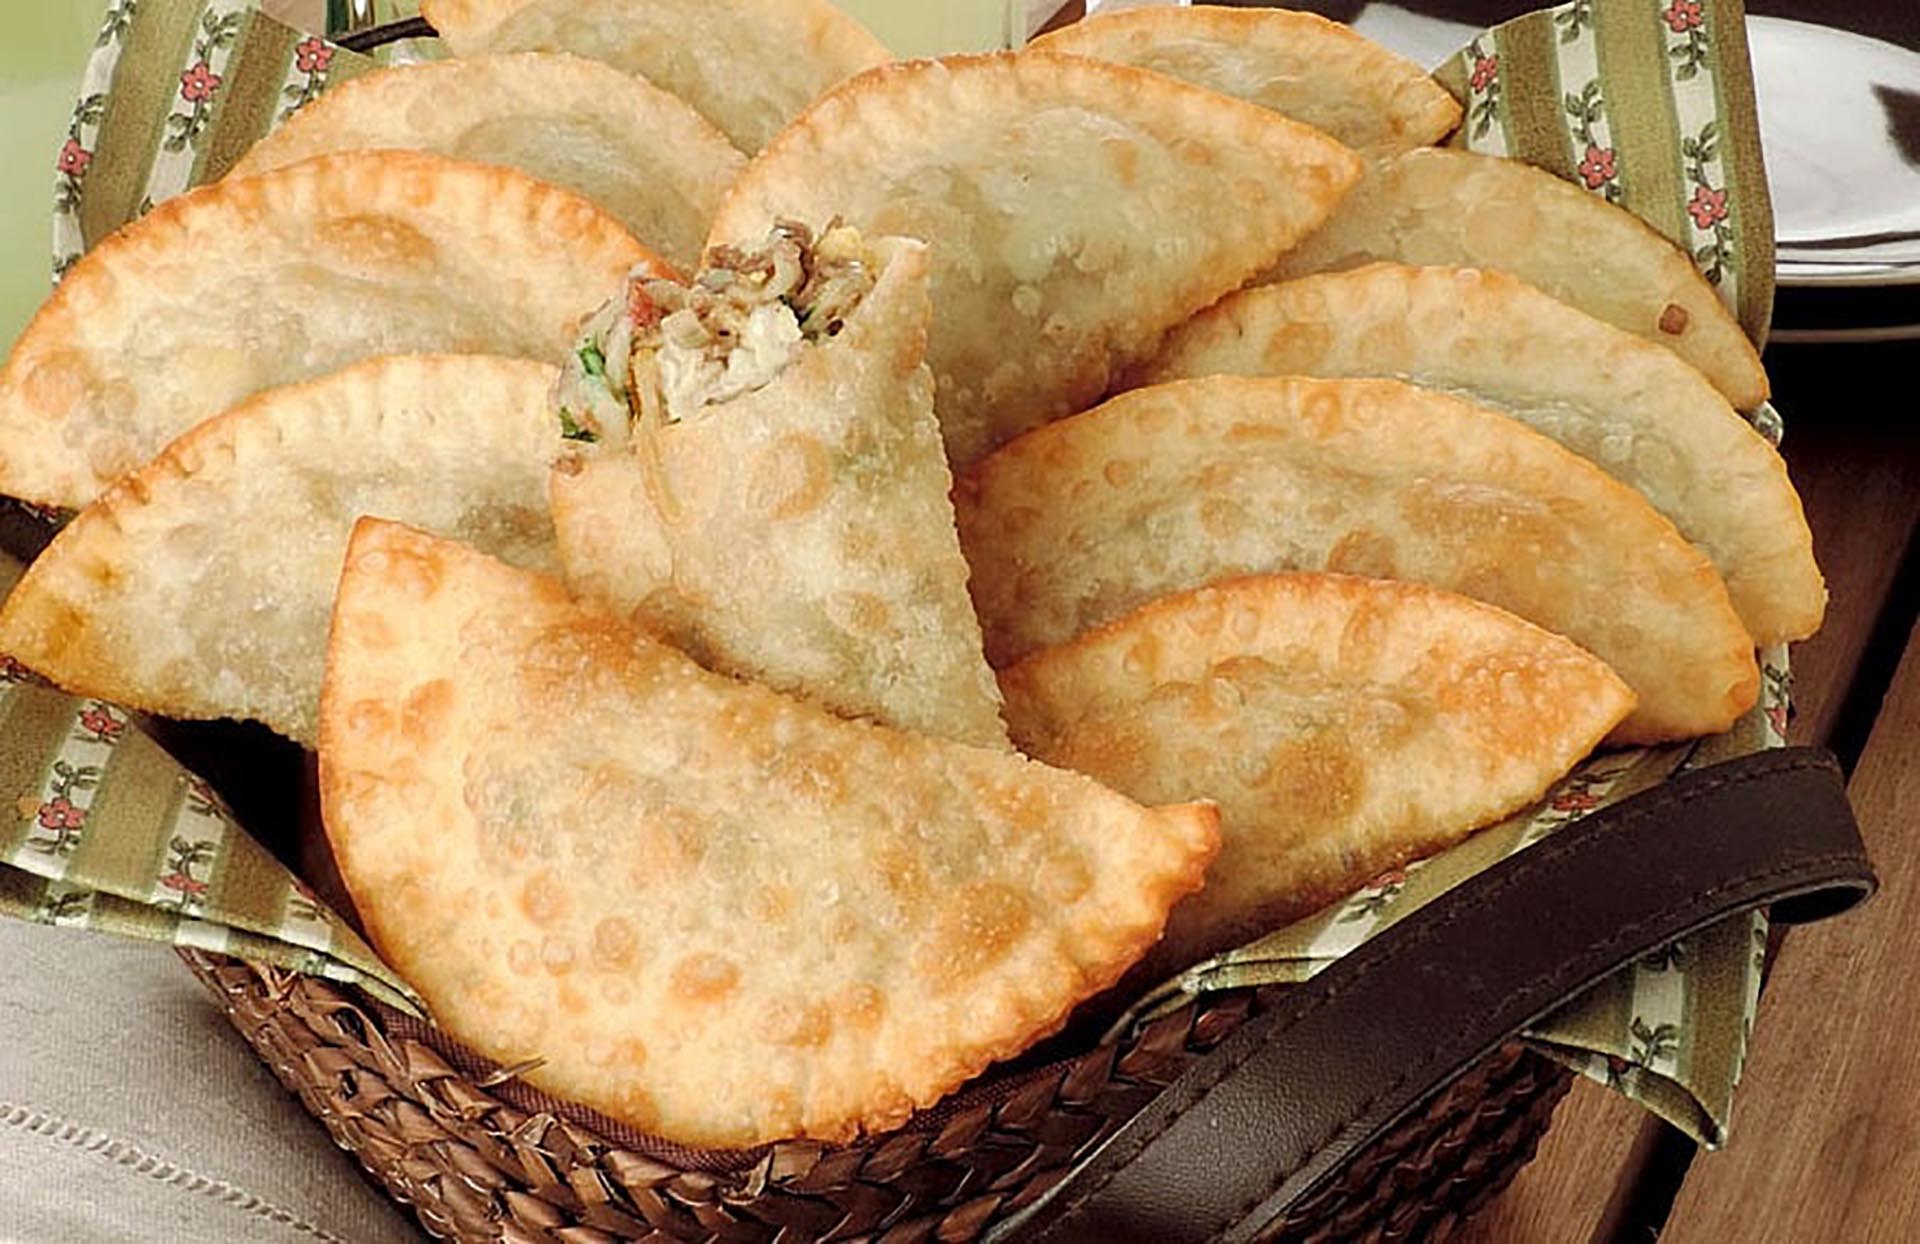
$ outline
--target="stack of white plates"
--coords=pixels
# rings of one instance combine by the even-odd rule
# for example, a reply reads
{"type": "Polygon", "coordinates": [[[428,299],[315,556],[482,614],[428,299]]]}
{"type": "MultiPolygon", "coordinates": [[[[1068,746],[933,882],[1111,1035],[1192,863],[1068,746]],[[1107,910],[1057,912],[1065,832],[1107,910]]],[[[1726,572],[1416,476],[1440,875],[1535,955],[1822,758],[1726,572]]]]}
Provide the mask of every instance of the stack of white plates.
{"type": "Polygon", "coordinates": [[[1774,340],[1793,342],[1920,340],[1920,51],[1827,26],[1772,17],[1752,17],[1750,37],[1776,221],[1779,284],[1774,340]]]}

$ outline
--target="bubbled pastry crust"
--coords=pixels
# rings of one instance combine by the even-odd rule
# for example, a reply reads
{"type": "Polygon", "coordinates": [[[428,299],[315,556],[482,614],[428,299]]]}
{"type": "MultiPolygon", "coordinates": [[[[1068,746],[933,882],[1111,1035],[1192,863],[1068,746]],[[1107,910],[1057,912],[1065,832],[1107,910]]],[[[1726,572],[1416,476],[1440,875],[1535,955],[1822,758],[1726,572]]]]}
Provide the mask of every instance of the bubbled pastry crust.
{"type": "Polygon", "coordinates": [[[956,489],[956,508],[990,660],[998,667],[1072,637],[1166,593],[1244,574],[1312,570],[1416,581],[1489,602],[1577,643],[1607,662],[1639,696],[1639,707],[1611,736],[1618,742],[1658,741],[1721,732],[1756,701],[1759,678],[1753,647],[1712,564],[1638,494],[1517,420],[1449,396],[1390,380],[1325,380],[1220,376],[1134,390],[1094,410],[1028,434],[967,472],[956,489]]]}
{"type": "Polygon", "coordinates": [[[417,152],[379,151],[321,157],[253,178],[222,181],[169,201],[99,244],[78,263],[29,325],[0,375],[0,494],[77,509],[193,425],[264,389],[321,375],[373,356],[409,352],[488,353],[558,363],[572,348],[578,321],[636,265],[666,276],[670,270],[592,203],[513,170],[465,163],[417,152]]]}
{"type": "Polygon", "coordinates": [[[1463,111],[1451,94],[1418,65],[1345,26],[1315,14],[1293,10],[1196,6],[1137,8],[1097,14],[1041,37],[1029,46],[1036,50],[1091,57],[1161,73],[1260,105],[1317,128],[1354,149],[1378,156],[1438,142],[1457,126],[1463,111]]]}
{"type": "Polygon", "coordinates": [[[796,114],[836,82],[892,58],[886,48],[856,20],[825,0],[425,0],[420,9],[458,57],[527,50],[564,51],[604,62],[679,96],[722,130],[743,152],[757,152],[796,114]]]}
{"type": "Polygon", "coordinates": [[[246,177],[324,154],[387,148],[421,150],[475,162],[509,166],[582,195],[608,211],[637,239],[685,272],[697,266],[703,239],[724,191],[746,160],[716,128],[678,98],[606,65],[566,54],[528,53],[399,65],[364,74],[327,90],[252,147],[227,176],[246,177]]]}
{"type": "Polygon", "coordinates": [[[405,527],[369,519],[357,528],[335,615],[322,709],[321,782],[325,822],[344,876],[378,946],[452,1035],[505,1064],[540,1058],[528,1082],[681,1144],[729,1147],[800,1136],[836,1141],[891,1126],[1061,1024],[1074,1004],[1113,981],[1157,939],[1171,904],[1196,888],[1219,843],[1211,804],[1148,810],[1085,779],[1012,755],[854,723],[768,690],[709,673],[595,608],[570,602],[559,583],[405,527]]]}
{"type": "Polygon", "coordinates": [[[813,105],[752,163],[727,194],[709,243],[753,242],[782,216],[818,226],[839,215],[871,236],[912,236],[932,245],[934,314],[928,352],[943,435],[957,469],[1027,428],[1086,408],[1121,368],[1144,361],[1167,330],[1263,270],[1326,217],[1360,173],[1359,157],[1323,134],[1270,111],[1154,73],[1079,57],[1027,52],[884,65],[844,84],[813,105]]]}
{"type": "Polygon", "coordinates": [[[933,414],[932,383],[923,361],[928,316],[926,247],[916,242],[883,238],[874,247],[878,281],[836,335],[803,347],[797,360],[765,386],[668,425],[642,421],[634,451],[561,464],[552,476],[552,508],[566,579],[575,589],[657,629],[712,667],[812,699],[842,712],[981,746],[1007,746],[997,687],[984,658],[949,497],[952,483],[933,414]]]}
{"type": "Polygon", "coordinates": [[[1344,272],[1322,274],[1231,295],[1171,334],[1161,356],[1143,372],[1146,382],[1219,374],[1393,378],[1464,395],[1520,419],[1639,491],[1713,560],[1746,627],[1761,645],[1806,638],[1819,629],[1827,597],[1804,513],[1781,456],[1706,380],[1677,355],[1582,312],[1500,271],[1379,263],[1344,272]]]}
{"type": "Polygon", "coordinates": [[[1605,664],[1571,643],[1492,606],[1416,584],[1312,573],[1247,577],[1164,598],[1063,645],[1041,651],[1003,672],[1008,718],[1018,745],[1035,758],[1088,774],[1137,799],[1156,803],[1204,792],[1221,806],[1223,847],[1202,892],[1181,903],[1139,977],[1154,980],[1303,917],[1392,868],[1435,853],[1537,798],[1627,715],[1635,697],[1605,664]]]}
{"type": "Polygon", "coordinates": [[[1738,410],[1750,411],[1767,398],[1770,387],[1758,353],[1736,319],[1688,256],[1635,215],[1559,177],[1516,160],[1457,150],[1421,149],[1375,164],[1327,223],[1279,263],[1271,276],[1280,280],[1381,259],[1414,264],[1471,266],[1504,271],[1600,319],[1671,350],[1700,371],[1738,410]]]}
{"type": "Polygon", "coordinates": [[[548,570],[557,560],[544,491],[548,465],[563,445],[545,404],[557,370],[543,363],[479,356],[399,356],[375,359],[316,380],[269,391],[197,426],[83,510],[63,529],[0,609],[0,646],[68,690],[175,718],[256,719],[308,747],[314,742],[328,621],[352,523],[363,513],[380,514],[461,539],[514,563],[548,570]]]}

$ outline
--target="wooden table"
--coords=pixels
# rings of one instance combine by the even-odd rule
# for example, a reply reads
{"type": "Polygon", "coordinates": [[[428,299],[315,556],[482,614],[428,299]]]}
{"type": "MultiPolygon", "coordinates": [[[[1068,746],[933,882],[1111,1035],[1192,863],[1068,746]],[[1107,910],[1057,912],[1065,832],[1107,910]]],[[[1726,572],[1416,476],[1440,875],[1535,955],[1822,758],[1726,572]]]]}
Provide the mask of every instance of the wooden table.
{"type": "Polygon", "coordinates": [[[1848,918],[1780,937],[1762,1000],[1752,1053],[1725,1151],[1700,1155],[1686,1138],[1600,1086],[1581,1079],[1561,1109],[1536,1161],[1451,1244],[1759,1244],[1872,1244],[1920,1239],[1920,973],[1911,966],[1920,947],[1920,839],[1908,832],[1907,809],[1920,804],[1920,566],[1920,422],[1900,364],[1920,362],[1920,348],[1908,346],[1798,348],[1770,353],[1777,402],[1789,421],[1786,457],[1803,497],[1832,599],[1824,631],[1795,650],[1795,743],[1828,745],[1850,767],[1850,792],[1884,886],[1876,901],[1848,918]]]}

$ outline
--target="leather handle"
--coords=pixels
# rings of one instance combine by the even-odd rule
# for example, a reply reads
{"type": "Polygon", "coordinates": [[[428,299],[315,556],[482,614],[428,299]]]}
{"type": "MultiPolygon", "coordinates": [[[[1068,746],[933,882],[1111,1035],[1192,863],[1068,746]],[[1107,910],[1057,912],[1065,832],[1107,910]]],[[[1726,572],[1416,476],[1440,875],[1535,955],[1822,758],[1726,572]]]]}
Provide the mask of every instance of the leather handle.
{"type": "Polygon", "coordinates": [[[332,41],[348,50],[363,54],[402,40],[436,37],[438,32],[425,18],[413,17],[375,26],[356,29],[332,35],[332,41]]]}
{"type": "Polygon", "coordinates": [[[1877,886],[1835,763],[1824,751],[1775,750],[1691,773],[1583,819],[1449,892],[1293,990],[1192,1066],[1040,1201],[990,1234],[993,1244],[1229,1244],[1247,1240],[1289,1207],[1317,1191],[1355,1155],[1492,1051],[1600,979],[1677,938],[1745,911],[1771,906],[1774,919],[1787,923],[1826,919],[1863,901],[1877,886]]]}

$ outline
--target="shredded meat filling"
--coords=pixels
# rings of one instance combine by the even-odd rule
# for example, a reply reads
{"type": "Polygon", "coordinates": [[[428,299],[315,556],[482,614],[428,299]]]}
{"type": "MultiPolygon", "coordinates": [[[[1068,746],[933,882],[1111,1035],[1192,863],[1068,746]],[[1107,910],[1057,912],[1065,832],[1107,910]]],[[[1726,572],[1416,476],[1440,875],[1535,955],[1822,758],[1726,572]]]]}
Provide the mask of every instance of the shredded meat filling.
{"type": "Polygon", "coordinates": [[[782,220],[762,247],[717,246],[692,285],[636,276],[623,299],[608,305],[589,323],[587,339],[562,384],[558,405],[563,434],[575,441],[624,443],[627,419],[638,417],[677,422],[767,384],[793,363],[805,345],[836,336],[875,283],[874,266],[858,231],[834,223],[819,238],[803,223],[782,220]]]}

